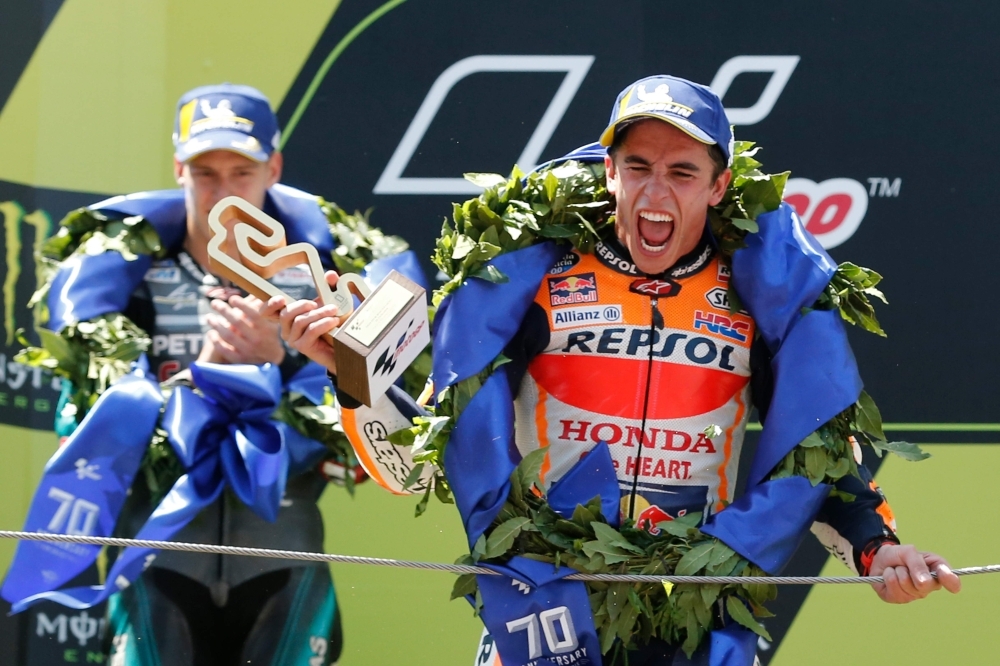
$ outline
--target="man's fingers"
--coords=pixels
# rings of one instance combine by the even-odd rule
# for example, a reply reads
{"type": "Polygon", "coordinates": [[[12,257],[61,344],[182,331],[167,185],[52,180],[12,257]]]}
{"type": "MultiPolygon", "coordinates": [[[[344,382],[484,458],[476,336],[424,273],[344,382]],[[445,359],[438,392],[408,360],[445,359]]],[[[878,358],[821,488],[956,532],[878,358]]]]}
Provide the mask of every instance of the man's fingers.
{"type": "Polygon", "coordinates": [[[339,274],[335,271],[326,271],[325,276],[327,283],[331,288],[335,287],[339,279],[339,274]]]}
{"type": "Polygon", "coordinates": [[[941,563],[936,566],[935,570],[937,574],[937,579],[941,586],[953,594],[957,594],[961,589],[961,580],[951,569],[946,563],[941,563]]]}
{"type": "MultiPolygon", "coordinates": [[[[232,306],[221,300],[216,299],[211,302],[211,306],[216,313],[234,326],[248,325],[247,315],[242,311],[236,307],[232,306]]],[[[234,296],[233,299],[238,297],[234,296]]]]}
{"type": "Polygon", "coordinates": [[[911,598],[919,598],[921,595],[918,590],[911,572],[906,566],[897,566],[895,569],[896,577],[901,591],[908,601],[911,598]]]}
{"type": "Polygon", "coordinates": [[[879,593],[879,596],[886,601],[892,603],[900,603],[896,598],[899,594],[899,586],[894,567],[886,568],[881,574],[884,582],[880,591],[876,585],[876,589],[879,593]]]}
{"type": "Polygon", "coordinates": [[[308,328],[314,323],[320,321],[329,320],[330,325],[325,327],[327,331],[332,330],[338,326],[340,322],[339,318],[335,316],[336,310],[336,306],[324,306],[298,316],[296,316],[290,328],[290,335],[289,340],[298,340],[302,338],[308,328]]]}
{"type": "Polygon", "coordinates": [[[285,307],[287,303],[287,299],[283,296],[279,295],[273,297],[267,301],[260,310],[260,315],[265,318],[273,322],[277,322],[279,318],[280,313],[285,307]]]}
{"type": "Polygon", "coordinates": [[[947,560],[941,556],[934,553],[922,553],[925,562],[932,571],[936,572],[937,578],[937,582],[951,593],[958,593],[961,589],[961,580],[952,570],[947,560]]]}
{"type": "Polygon", "coordinates": [[[286,341],[291,342],[291,327],[297,317],[305,313],[320,307],[313,301],[299,300],[287,305],[280,313],[279,322],[280,323],[281,335],[286,341]]]}
{"type": "Polygon", "coordinates": [[[205,320],[220,339],[236,351],[243,351],[247,346],[247,341],[229,321],[217,315],[208,314],[205,320]]]}
{"type": "Polygon", "coordinates": [[[259,311],[263,303],[259,299],[253,296],[244,297],[236,295],[229,298],[229,305],[237,311],[243,314],[248,321],[253,321],[261,315],[259,311]]]}
{"type": "Polygon", "coordinates": [[[925,553],[920,552],[912,547],[908,547],[903,553],[904,564],[907,569],[914,588],[914,592],[917,598],[923,598],[935,590],[940,589],[941,583],[932,576],[925,558],[925,553]]]}
{"type": "Polygon", "coordinates": [[[276,295],[269,299],[266,305],[266,311],[272,311],[277,314],[288,305],[289,301],[284,295],[276,295]]]}
{"type": "Polygon", "coordinates": [[[905,588],[908,584],[911,590],[913,585],[909,583],[906,573],[905,567],[887,567],[881,574],[883,578],[885,587],[884,592],[880,596],[888,602],[896,604],[902,604],[910,602],[915,598],[910,591],[905,588]],[[903,577],[906,577],[905,582],[903,577]]]}
{"type": "Polygon", "coordinates": [[[247,294],[246,296],[242,297],[244,302],[250,307],[254,309],[254,311],[258,313],[265,305],[264,301],[252,294],[247,294]]]}
{"type": "MultiPolygon", "coordinates": [[[[308,343],[314,343],[318,341],[336,328],[340,321],[335,318],[322,318],[309,324],[304,331],[302,338],[303,342],[308,343]]],[[[330,343],[324,340],[324,342],[330,343]]]]}
{"type": "Polygon", "coordinates": [[[225,363],[237,363],[239,359],[239,355],[236,349],[222,338],[217,328],[208,331],[206,335],[209,337],[213,345],[215,354],[221,357],[225,363]]]}

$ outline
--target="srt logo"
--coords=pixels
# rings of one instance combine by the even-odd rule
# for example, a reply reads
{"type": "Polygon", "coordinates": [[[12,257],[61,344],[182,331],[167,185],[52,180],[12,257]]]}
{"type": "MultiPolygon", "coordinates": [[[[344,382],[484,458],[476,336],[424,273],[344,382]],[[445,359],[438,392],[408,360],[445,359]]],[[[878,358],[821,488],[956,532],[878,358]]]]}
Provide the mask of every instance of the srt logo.
{"type": "MultiPolygon", "coordinates": [[[[523,170],[528,171],[536,166],[595,59],[592,55],[476,55],[459,60],[441,73],[431,87],[373,189],[374,194],[417,194],[476,195],[482,189],[462,178],[404,177],[404,172],[449,93],[460,81],[475,74],[505,72],[564,72],[565,76],[516,162],[523,170]]],[[[836,247],[852,236],[863,218],[868,204],[868,193],[858,180],[836,178],[816,183],[804,178],[789,180],[785,198],[796,210],[807,227],[825,248],[836,247]]],[[[738,126],[757,124],[769,116],[799,63],[801,57],[794,55],[739,55],[725,61],[714,76],[710,87],[723,99],[738,76],[748,73],[769,73],[770,77],[755,102],[747,107],[726,107],[729,122],[738,126]]],[[[608,91],[608,100],[614,91],[608,91]]]]}

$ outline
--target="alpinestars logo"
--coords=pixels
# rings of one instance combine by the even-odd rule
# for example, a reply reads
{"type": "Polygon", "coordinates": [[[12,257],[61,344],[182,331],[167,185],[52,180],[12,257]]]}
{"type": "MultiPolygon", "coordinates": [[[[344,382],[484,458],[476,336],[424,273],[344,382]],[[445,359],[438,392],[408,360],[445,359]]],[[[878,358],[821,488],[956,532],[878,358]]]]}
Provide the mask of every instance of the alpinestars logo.
{"type": "Polygon", "coordinates": [[[629,287],[630,292],[646,295],[652,297],[668,297],[677,295],[681,289],[681,285],[671,280],[651,279],[639,279],[633,281],[629,287]]]}

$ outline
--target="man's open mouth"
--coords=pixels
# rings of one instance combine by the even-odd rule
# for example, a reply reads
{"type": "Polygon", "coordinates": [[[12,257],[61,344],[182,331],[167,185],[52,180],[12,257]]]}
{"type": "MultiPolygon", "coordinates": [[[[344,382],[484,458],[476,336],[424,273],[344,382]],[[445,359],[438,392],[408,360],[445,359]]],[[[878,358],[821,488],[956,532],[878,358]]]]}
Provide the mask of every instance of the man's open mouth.
{"type": "Polygon", "coordinates": [[[640,245],[647,253],[661,253],[666,247],[674,231],[674,220],[672,215],[663,212],[643,211],[639,213],[637,227],[640,245]]]}

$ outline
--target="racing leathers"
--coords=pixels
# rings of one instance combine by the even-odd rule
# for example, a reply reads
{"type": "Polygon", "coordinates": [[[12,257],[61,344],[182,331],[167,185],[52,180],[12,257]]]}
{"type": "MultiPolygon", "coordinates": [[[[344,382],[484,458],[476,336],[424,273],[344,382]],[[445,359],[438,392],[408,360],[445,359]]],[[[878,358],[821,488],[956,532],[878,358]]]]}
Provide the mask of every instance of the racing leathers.
{"type": "MultiPolygon", "coordinates": [[[[150,570],[132,586],[109,601],[109,619],[113,633],[112,659],[119,654],[123,664],[185,663],[205,658],[215,663],[335,663],[342,645],[340,619],[332,581],[327,566],[298,563],[294,567],[286,560],[161,551],[150,570]],[[151,634],[156,648],[149,648],[151,634]]],[[[204,339],[211,300],[243,293],[204,272],[187,252],[181,251],[151,264],[124,312],[150,335],[149,364],[158,381],[169,381],[198,358],[204,339]]],[[[322,552],[324,529],[317,502],[328,482],[315,467],[289,475],[276,522],[270,523],[259,516],[228,488],[174,537],[176,541],[322,552]]],[[[119,521],[120,532],[134,535],[155,506],[141,477],[119,521]]],[[[281,270],[270,281],[296,299],[316,296],[310,272],[301,266],[281,270]]],[[[285,382],[304,365],[304,359],[289,350],[279,369],[285,382]]]]}
{"type": "MultiPolygon", "coordinates": [[[[694,513],[704,520],[733,502],[746,426],[753,406],[765,420],[772,390],[769,350],[755,335],[755,321],[745,312],[731,312],[727,295],[730,271],[707,235],[694,250],[661,275],[641,274],[623,247],[614,239],[598,243],[593,255],[571,250],[550,269],[515,336],[502,352],[510,360],[506,372],[515,400],[515,443],[522,456],[543,446],[547,452],[541,475],[547,488],[560,479],[600,441],[608,444],[621,492],[620,513],[655,533],[659,523],[694,513]]],[[[812,529],[822,543],[855,572],[866,573],[876,547],[886,541],[896,542],[891,512],[868,471],[859,465],[862,481],[850,475],[837,482],[837,489],[856,497],[853,501],[829,498],[812,529]]],[[[372,452],[387,448],[383,434],[406,426],[417,408],[400,393],[392,390],[369,409],[341,396],[344,429],[375,480],[399,493],[399,484],[379,479],[387,475],[372,452]]]]}

